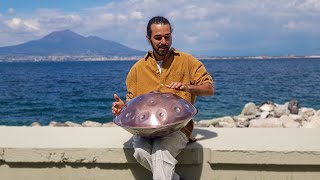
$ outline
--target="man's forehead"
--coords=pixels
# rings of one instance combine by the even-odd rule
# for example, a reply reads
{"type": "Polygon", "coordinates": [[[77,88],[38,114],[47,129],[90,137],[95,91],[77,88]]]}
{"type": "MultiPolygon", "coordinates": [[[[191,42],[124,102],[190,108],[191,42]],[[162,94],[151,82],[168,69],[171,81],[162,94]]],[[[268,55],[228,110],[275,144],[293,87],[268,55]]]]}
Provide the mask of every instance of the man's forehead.
{"type": "Polygon", "coordinates": [[[164,33],[167,34],[171,34],[171,32],[170,25],[168,24],[152,24],[151,27],[152,33],[160,34],[164,33]]]}

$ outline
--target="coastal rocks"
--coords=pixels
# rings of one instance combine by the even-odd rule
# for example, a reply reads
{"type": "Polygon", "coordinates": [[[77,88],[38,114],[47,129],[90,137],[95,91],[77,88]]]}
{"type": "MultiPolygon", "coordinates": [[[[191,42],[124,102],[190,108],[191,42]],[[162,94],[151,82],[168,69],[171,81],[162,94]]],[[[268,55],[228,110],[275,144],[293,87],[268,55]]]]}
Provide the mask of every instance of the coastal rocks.
{"type": "MultiPolygon", "coordinates": [[[[102,123],[91,121],[86,121],[81,124],[75,123],[70,121],[62,122],[51,121],[48,125],[50,127],[114,127],[116,126],[113,122],[105,123],[102,124],[102,123]]],[[[41,124],[38,122],[34,122],[29,126],[36,127],[41,127],[41,124]]]]}
{"type": "Polygon", "coordinates": [[[240,115],[236,116],[229,116],[199,121],[195,126],[204,127],[209,127],[211,126],[219,128],[235,128],[233,127],[242,128],[305,128],[320,128],[320,110],[316,110],[311,108],[299,107],[299,102],[296,100],[292,100],[282,105],[276,104],[270,101],[267,101],[258,106],[251,102],[245,105],[240,115]]]}
{"type": "MultiPolygon", "coordinates": [[[[251,102],[245,105],[242,111],[239,115],[235,116],[228,116],[211,119],[207,120],[195,121],[195,127],[205,127],[228,128],[320,128],[320,110],[316,110],[311,108],[301,107],[298,106],[299,103],[295,100],[293,100],[284,104],[277,104],[270,101],[267,101],[258,106],[251,102]],[[299,109],[293,109],[297,107],[299,109]]],[[[48,126],[57,127],[112,127],[117,126],[112,122],[106,123],[102,123],[91,121],[86,121],[81,124],[79,124],[69,121],[63,123],[59,122],[51,121],[48,126]]],[[[36,127],[42,124],[35,122],[30,125],[31,126],[36,127]]]]}

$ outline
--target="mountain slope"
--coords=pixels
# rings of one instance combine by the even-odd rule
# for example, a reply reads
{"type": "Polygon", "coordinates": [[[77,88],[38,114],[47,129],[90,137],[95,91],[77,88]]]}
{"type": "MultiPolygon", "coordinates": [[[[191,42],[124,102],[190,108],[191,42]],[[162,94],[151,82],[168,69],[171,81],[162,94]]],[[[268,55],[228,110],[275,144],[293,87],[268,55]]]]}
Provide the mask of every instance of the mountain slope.
{"type": "Polygon", "coordinates": [[[13,46],[0,47],[0,55],[37,55],[41,56],[56,55],[93,55],[116,56],[142,56],[145,52],[133,49],[116,42],[102,39],[98,37],[93,36],[85,37],[73,32],[69,30],[62,31],[57,31],[53,32],[38,40],[31,41],[21,44],[13,46]]]}

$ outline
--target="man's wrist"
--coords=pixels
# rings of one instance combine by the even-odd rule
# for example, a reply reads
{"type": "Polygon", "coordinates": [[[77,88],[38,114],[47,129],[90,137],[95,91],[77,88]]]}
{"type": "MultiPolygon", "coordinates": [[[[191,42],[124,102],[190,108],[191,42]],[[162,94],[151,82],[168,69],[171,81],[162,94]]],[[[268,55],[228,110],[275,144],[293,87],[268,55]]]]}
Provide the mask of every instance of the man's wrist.
{"type": "Polygon", "coordinates": [[[186,85],[186,92],[190,92],[191,94],[192,89],[192,85],[186,85]]]}

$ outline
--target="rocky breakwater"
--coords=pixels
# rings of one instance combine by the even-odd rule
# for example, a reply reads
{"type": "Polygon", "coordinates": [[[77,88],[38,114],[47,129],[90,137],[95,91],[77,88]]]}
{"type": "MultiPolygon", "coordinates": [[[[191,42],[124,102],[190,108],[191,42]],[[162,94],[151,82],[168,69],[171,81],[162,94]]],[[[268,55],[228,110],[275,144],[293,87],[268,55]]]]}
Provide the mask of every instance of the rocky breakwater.
{"type": "Polygon", "coordinates": [[[245,105],[240,115],[234,116],[228,116],[207,120],[203,120],[196,122],[196,126],[201,127],[209,127],[211,126],[221,128],[320,128],[320,110],[316,110],[311,108],[299,107],[299,104],[297,100],[292,100],[282,105],[267,101],[258,106],[251,102],[245,105]]]}
{"type": "MultiPolygon", "coordinates": [[[[320,110],[316,110],[311,108],[301,107],[300,109],[298,101],[293,100],[282,105],[276,104],[270,101],[267,101],[258,106],[251,102],[245,105],[240,115],[234,116],[228,116],[206,120],[202,120],[195,122],[195,127],[206,127],[229,128],[320,128],[320,110]]],[[[75,123],[70,121],[62,122],[51,121],[47,126],[56,127],[109,127],[116,126],[113,122],[103,123],[96,122],[92,121],[86,121],[81,124],[75,123]]],[[[33,126],[42,126],[39,122],[35,122],[30,125],[33,126]]]]}
{"type": "MultiPolygon", "coordinates": [[[[109,127],[116,126],[113,122],[105,123],[101,123],[93,121],[88,121],[90,120],[86,121],[81,124],[75,123],[70,121],[62,122],[51,121],[47,126],[52,127],[109,127]]],[[[34,122],[30,125],[34,127],[41,126],[43,126],[38,122],[34,122]]]]}

